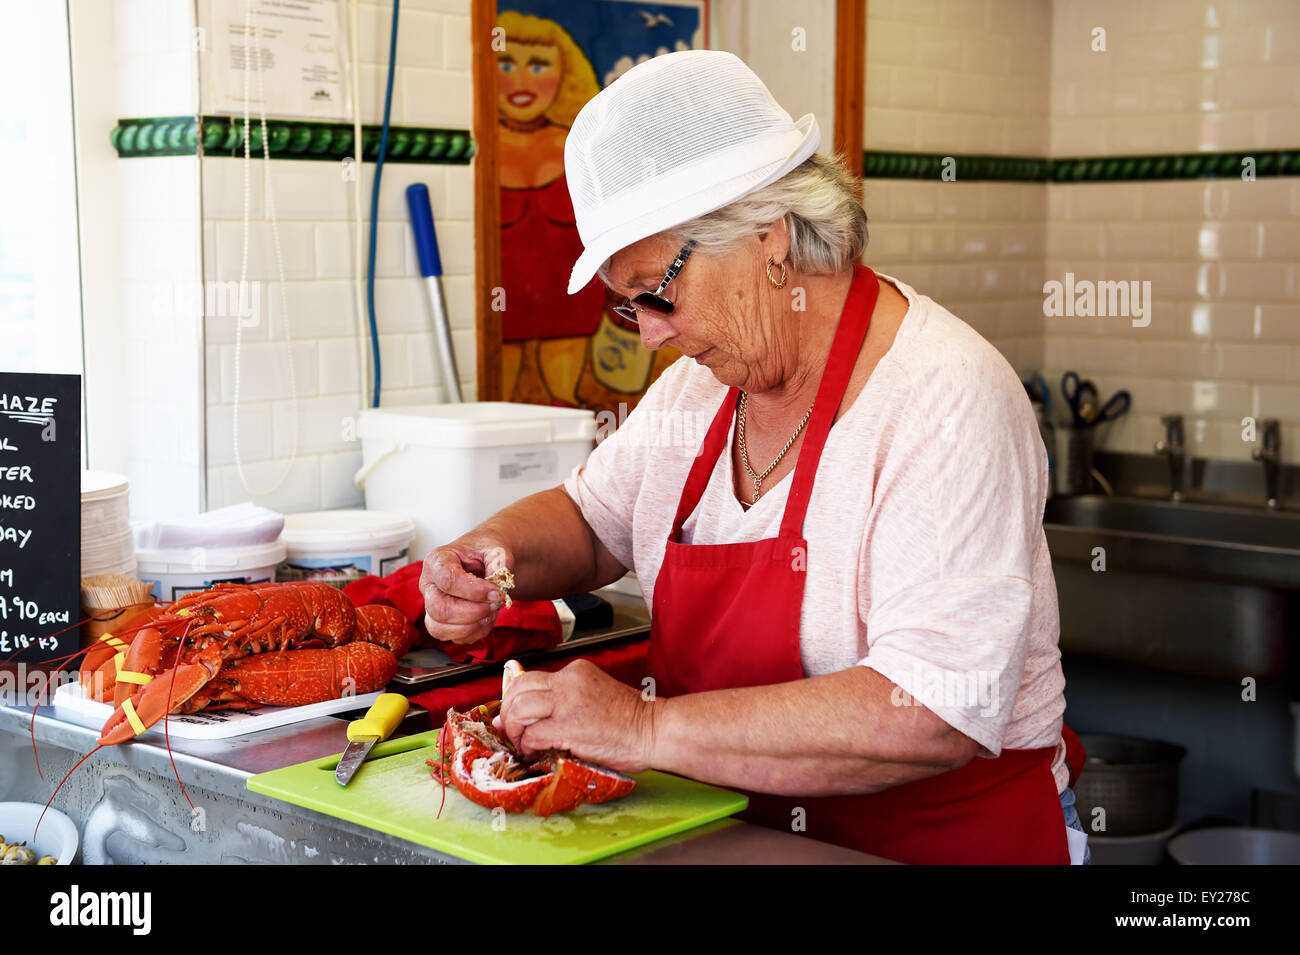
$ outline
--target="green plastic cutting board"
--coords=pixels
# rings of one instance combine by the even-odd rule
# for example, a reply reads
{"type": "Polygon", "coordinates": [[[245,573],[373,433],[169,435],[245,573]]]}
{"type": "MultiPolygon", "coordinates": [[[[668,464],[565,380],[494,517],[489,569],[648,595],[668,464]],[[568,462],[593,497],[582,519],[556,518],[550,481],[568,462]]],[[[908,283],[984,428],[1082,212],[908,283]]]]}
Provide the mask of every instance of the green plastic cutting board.
{"type": "Polygon", "coordinates": [[[749,802],[744,795],[652,770],[636,775],[637,787],[625,798],[598,805],[588,805],[544,819],[534,815],[497,813],[474,804],[449,785],[441,818],[437,817],[443,789],[431,776],[425,759],[436,758],[438,730],[380,743],[346,788],[335,782],[334,771],[340,757],[332,756],[249,777],[247,789],[383,832],[475,862],[510,864],[577,864],[595,861],[742,811],[749,802]]]}

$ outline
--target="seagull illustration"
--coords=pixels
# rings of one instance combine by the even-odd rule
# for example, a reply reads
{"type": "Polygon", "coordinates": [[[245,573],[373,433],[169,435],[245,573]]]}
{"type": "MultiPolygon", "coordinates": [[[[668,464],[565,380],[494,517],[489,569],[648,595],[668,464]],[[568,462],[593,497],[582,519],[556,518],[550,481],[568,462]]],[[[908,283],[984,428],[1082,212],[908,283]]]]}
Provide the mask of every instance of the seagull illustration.
{"type": "Polygon", "coordinates": [[[638,11],[645,21],[645,25],[648,30],[660,25],[673,26],[673,21],[666,13],[652,13],[645,10],[638,11]]]}

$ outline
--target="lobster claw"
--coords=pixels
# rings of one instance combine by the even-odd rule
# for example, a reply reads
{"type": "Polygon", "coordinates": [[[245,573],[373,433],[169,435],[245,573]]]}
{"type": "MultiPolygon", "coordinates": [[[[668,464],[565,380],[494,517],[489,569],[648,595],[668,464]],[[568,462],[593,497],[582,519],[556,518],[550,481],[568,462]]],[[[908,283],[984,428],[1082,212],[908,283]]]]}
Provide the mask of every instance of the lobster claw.
{"type": "Polygon", "coordinates": [[[172,671],[166,671],[152,680],[135,696],[124,699],[105,724],[98,741],[102,745],[111,745],[127,741],[141,734],[161,720],[170,712],[177,709],[211,680],[211,670],[202,663],[177,665],[172,671]],[[169,691],[172,703],[168,705],[169,691]]]}

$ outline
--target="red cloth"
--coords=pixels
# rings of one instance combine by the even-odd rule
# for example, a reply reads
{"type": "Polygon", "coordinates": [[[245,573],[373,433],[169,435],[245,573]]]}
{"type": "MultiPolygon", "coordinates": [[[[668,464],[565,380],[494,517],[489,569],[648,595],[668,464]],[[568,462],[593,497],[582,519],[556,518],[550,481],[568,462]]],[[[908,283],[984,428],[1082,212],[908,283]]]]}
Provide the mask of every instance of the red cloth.
{"type": "MultiPolygon", "coordinates": [[[[529,668],[551,672],[561,669],[577,659],[587,659],[618,680],[639,689],[647,671],[647,655],[649,643],[648,638],[562,659],[536,664],[529,668]]],[[[441,687],[410,696],[408,700],[429,710],[435,728],[439,728],[445,720],[447,708],[462,710],[501,698],[501,678],[499,673],[454,685],[441,687]]]]}
{"type": "Polygon", "coordinates": [[[475,644],[463,645],[434,640],[426,631],[423,624],[425,614],[424,599],[418,587],[422,563],[412,563],[383,578],[369,575],[346,586],[343,590],[357,606],[383,604],[395,607],[405,616],[417,636],[414,646],[436,646],[457,663],[504,661],[527,651],[551,648],[559,644],[562,636],[562,628],[557,611],[551,601],[513,601],[511,606],[500,611],[493,629],[487,637],[475,644]]]}

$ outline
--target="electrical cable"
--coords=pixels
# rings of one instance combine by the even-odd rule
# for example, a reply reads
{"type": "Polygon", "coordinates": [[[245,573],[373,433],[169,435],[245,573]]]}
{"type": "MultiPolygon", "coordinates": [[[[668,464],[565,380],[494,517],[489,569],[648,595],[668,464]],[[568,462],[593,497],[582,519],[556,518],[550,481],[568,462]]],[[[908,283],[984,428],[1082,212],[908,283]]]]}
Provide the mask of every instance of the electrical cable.
{"type": "Polygon", "coordinates": [[[367,282],[367,291],[374,373],[373,392],[373,407],[380,407],[381,365],[379,348],[374,289],[378,215],[378,204],[383,165],[386,153],[389,131],[398,31],[400,0],[393,0],[389,58],[384,108],[379,147],[372,187],[367,282]]]}
{"type": "Polygon", "coordinates": [[[351,27],[350,46],[350,67],[353,110],[352,180],[353,186],[353,242],[354,264],[352,280],[357,334],[358,392],[358,408],[365,408],[369,399],[367,351],[365,346],[368,334],[366,316],[364,268],[365,222],[362,200],[362,178],[364,166],[364,138],[362,120],[361,81],[361,67],[359,37],[359,0],[350,0],[351,27]]]}
{"type": "MultiPolygon", "coordinates": [[[[253,498],[270,495],[284,484],[292,470],[298,452],[298,401],[283,259],[270,174],[270,154],[261,59],[253,26],[252,0],[245,0],[245,17],[244,28],[246,48],[243,82],[243,205],[241,262],[236,323],[232,425],[233,449],[237,472],[244,490],[253,498]],[[249,483],[241,451],[239,426],[242,382],[242,332],[249,289],[247,280],[250,224],[251,188],[250,98],[249,79],[253,59],[257,65],[257,89],[262,146],[264,199],[272,233],[279,283],[279,295],[285,332],[284,340],[290,390],[290,407],[292,411],[292,442],[287,466],[277,481],[266,490],[254,490],[249,483]]],[[[270,317],[268,313],[268,339],[270,335],[270,317]]]]}

